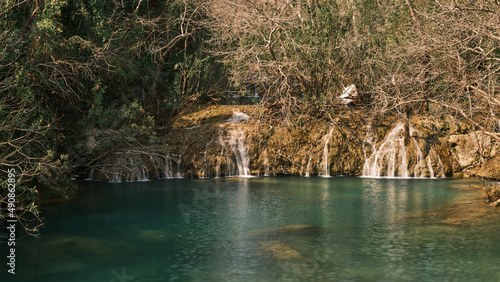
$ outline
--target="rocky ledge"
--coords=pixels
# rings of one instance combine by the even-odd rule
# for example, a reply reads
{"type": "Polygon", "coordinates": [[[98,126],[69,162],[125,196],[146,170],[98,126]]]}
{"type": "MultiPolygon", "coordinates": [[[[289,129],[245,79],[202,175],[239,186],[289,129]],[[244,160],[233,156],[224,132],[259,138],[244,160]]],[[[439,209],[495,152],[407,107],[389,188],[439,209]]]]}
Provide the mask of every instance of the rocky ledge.
{"type": "Polygon", "coordinates": [[[326,120],[317,118],[312,115],[301,115],[284,119],[280,108],[275,105],[261,106],[246,105],[242,106],[210,106],[200,110],[185,111],[175,118],[162,138],[169,146],[169,153],[164,155],[130,150],[113,154],[94,166],[93,178],[112,181],[128,181],[175,177],[212,177],[289,174],[306,176],[313,175],[329,176],[344,175],[398,176],[417,177],[474,176],[500,180],[500,144],[490,135],[475,130],[471,124],[449,116],[438,119],[421,116],[412,117],[409,125],[402,124],[398,116],[387,116],[377,119],[370,117],[360,109],[342,108],[337,115],[326,120]]]}

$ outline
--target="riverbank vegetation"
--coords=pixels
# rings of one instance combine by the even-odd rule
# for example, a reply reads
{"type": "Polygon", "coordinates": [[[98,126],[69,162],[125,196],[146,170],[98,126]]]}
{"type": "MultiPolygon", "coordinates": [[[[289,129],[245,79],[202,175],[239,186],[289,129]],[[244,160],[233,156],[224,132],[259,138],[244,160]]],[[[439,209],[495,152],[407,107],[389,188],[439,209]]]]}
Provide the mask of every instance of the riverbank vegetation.
{"type": "MultiPolygon", "coordinates": [[[[170,149],[162,136],[169,132],[171,118],[187,107],[202,107],[227,101],[230,95],[260,95],[270,108],[286,122],[293,116],[305,115],[331,122],[345,109],[337,98],[346,86],[355,84],[361,98],[359,106],[368,120],[396,114],[406,123],[416,114],[439,118],[450,115],[465,121],[494,139],[499,140],[500,90],[500,7],[497,1],[470,1],[358,0],[352,1],[182,0],[159,1],[155,0],[89,1],[81,0],[7,1],[0,2],[0,169],[5,176],[9,168],[15,168],[20,214],[32,214],[37,222],[36,198],[66,197],[71,191],[70,175],[81,173],[113,152],[130,149],[164,154],[170,149]]],[[[7,191],[2,189],[2,208],[7,198],[7,191]]],[[[35,223],[26,229],[36,233],[35,223]]],[[[6,178],[1,176],[3,189],[7,185],[6,178]]]]}

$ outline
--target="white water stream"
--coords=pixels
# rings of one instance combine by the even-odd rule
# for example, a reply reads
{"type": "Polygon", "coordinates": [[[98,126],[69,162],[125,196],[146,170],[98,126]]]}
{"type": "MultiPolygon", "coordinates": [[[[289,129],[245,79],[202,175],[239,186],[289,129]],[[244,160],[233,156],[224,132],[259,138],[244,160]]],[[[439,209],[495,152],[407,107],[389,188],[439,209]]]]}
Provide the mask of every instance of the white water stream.
{"type": "Polygon", "coordinates": [[[435,161],[435,165],[439,170],[439,177],[445,177],[442,163],[439,157],[433,149],[426,146],[424,153],[417,140],[419,133],[410,126],[410,138],[415,148],[416,158],[416,162],[410,172],[409,153],[405,145],[404,136],[405,127],[403,123],[398,123],[386,136],[377,148],[371,141],[371,136],[367,136],[367,143],[373,146],[373,152],[370,157],[366,158],[363,170],[363,176],[368,177],[399,177],[406,178],[411,177],[422,178],[426,177],[435,178],[435,172],[433,166],[433,157],[435,161]]]}
{"type": "Polygon", "coordinates": [[[132,153],[127,151],[128,152],[122,152],[116,153],[115,163],[111,172],[110,179],[113,182],[120,182],[124,181],[128,182],[135,181],[149,181],[149,174],[147,170],[144,165],[143,160],[132,153]]]}
{"type": "Polygon", "coordinates": [[[310,165],[312,157],[312,154],[309,154],[309,157],[306,170],[305,177],[310,177],[310,165]]]}
{"type": "Polygon", "coordinates": [[[217,161],[216,175],[220,177],[220,166],[223,159],[225,158],[226,162],[225,176],[251,177],[249,152],[248,154],[249,146],[247,143],[245,131],[242,128],[238,123],[248,120],[250,117],[244,113],[238,112],[233,112],[233,116],[227,120],[230,124],[225,127],[225,133],[221,130],[219,133],[219,142],[221,146],[221,154],[217,161]],[[233,154],[228,155],[229,151],[227,148],[230,148],[233,154]]]}
{"type": "Polygon", "coordinates": [[[328,158],[328,145],[330,140],[332,136],[332,133],[334,128],[332,127],[327,135],[325,135],[325,144],[323,152],[323,161],[322,165],[323,171],[321,175],[320,173],[320,176],[325,177],[330,177],[329,165],[328,158]]]}
{"type": "Polygon", "coordinates": [[[246,143],[245,133],[241,128],[237,127],[230,130],[229,135],[229,139],[228,143],[234,153],[236,161],[238,172],[238,176],[243,177],[247,177],[251,176],[250,169],[249,167],[250,163],[248,152],[248,147],[246,143]]]}

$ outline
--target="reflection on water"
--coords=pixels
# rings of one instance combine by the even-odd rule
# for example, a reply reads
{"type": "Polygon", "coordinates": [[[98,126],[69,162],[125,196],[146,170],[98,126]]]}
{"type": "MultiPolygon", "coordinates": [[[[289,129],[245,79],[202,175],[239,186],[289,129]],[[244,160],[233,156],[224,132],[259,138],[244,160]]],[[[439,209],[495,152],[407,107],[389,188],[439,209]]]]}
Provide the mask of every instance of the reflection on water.
{"type": "MultiPolygon", "coordinates": [[[[467,180],[447,179],[432,180],[398,179],[266,177],[199,180],[191,179],[112,184],[89,182],[82,183],[78,196],[69,203],[41,206],[47,223],[40,240],[25,240],[17,248],[17,273],[14,277],[1,274],[2,281],[328,281],[336,280],[373,281],[444,281],[448,280],[471,281],[498,281],[498,248],[500,242],[498,225],[480,221],[466,225],[450,225],[410,221],[408,218],[464,199],[478,196],[477,191],[453,188],[458,185],[469,184],[467,180]]],[[[5,244],[0,251],[6,253],[5,244]]]]}

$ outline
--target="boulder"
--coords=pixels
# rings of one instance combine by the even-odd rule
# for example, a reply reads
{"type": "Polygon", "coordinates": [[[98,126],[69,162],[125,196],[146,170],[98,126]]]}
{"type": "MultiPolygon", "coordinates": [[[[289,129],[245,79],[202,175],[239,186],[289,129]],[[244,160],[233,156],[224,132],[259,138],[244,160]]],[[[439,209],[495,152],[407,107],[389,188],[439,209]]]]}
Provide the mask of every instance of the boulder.
{"type": "Polygon", "coordinates": [[[360,102],[360,99],[359,94],[355,85],[353,84],[344,88],[342,94],[337,98],[340,99],[341,103],[347,106],[348,105],[360,102]]]}

